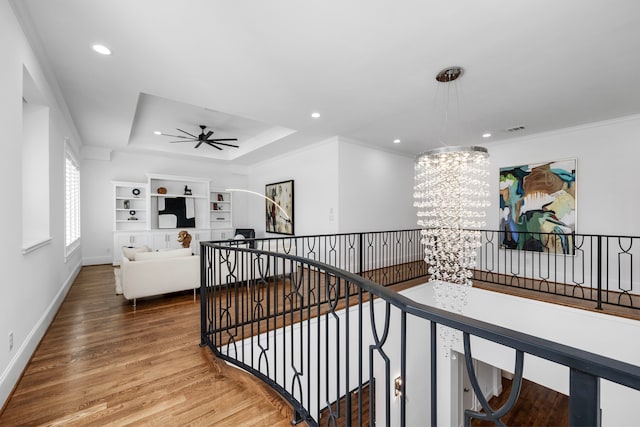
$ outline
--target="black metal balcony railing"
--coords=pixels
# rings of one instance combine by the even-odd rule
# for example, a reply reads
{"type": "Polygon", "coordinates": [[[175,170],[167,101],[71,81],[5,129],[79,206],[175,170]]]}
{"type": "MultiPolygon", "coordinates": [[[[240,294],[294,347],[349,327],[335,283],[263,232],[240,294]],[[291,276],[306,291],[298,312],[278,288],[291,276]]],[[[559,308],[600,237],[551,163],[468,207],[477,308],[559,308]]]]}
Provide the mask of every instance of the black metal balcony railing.
{"type": "MultiPolygon", "coordinates": [[[[485,412],[465,411],[465,425],[473,418],[488,419],[497,423],[516,401],[523,372],[525,353],[568,367],[570,372],[570,425],[600,425],[600,380],[604,379],[640,391],[640,367],[418,303],[384,286],[426,275],[418,229],[406,231],[201,243],[201,341],[219,357],[248,371],[264,381],[290,402],[296,413],[296,421],[305,421],[310,425],[411,425],[438,424],[438,341],[440,324],[461,332],[464,357],[474,391],[485,412]],[[505,407],[493,411],[482,396],[472,363],[472,336],[515,349],[513,392],[505,407]],[[407,395],[411,395],[412,405],[407,405],[407,395]]],[[[529,271],[521,280],[550,280],[535,277],[542,270],[529,271]]],[[[480,258],[487,259],[502,250],[483,250],[480,258]]],[[[488,270],[477,274],[502,274],[496,263],[488,270]]]]}
{"type": "Polygon", "coordinates": [[[503,248],[504,232],[487,230],[482,230],[477,266],[473,279],[486,282],[571,297],[595,302],[595,308],[602,309],[604,304],[640,309],[640,287],[637,261],[640,257],[640,237],[579,234],[532,233],[522,232],[520,238],[524,241],[539,241],[544,251],[511,250],[503,248]]]}

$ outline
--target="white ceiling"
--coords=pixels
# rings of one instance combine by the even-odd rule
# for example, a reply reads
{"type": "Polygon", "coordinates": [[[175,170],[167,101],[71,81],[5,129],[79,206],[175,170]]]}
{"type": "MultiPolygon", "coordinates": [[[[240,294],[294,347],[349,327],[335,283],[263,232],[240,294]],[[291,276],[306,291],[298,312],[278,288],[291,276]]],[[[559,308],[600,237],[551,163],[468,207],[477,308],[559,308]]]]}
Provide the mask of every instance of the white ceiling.
{"type": "Polygon", "coordinates": [[[32,36],[37,38],[60,85],[83,144],[121,150],[154,150],[222,159],[239,164],[250,164],[279,153],[338,135],[409,155],[442,145],[472,145],[513,137],[505,128],[526,126],[518,135],[541,132],[640,113],[640,0],[585,0],[461,0],[454,2],[423,0],[248,0],[242,1],[184,0],[18,0],[11,2],[32,36]],[[176,127],[197,135],[200,123],[212,127],[216,137],[237,137],[240,148],[220,152],[203,144],[197,151],[187,144],[168,144],[170,138],[153,135],[154,130],[176,134],[176,127]],[[466,71],[453,87],[434,81],[438,71],[450,65],[460,65],[466,71]],[[93,43],[104,43],[114,52],[110,57],[101,56],[90,50],[93,43]],[[488,141],[481,138],[482,132],[494,133],[488,141]],[[314,110],[321,113],[319,120],[309,117],[314,110]]]}

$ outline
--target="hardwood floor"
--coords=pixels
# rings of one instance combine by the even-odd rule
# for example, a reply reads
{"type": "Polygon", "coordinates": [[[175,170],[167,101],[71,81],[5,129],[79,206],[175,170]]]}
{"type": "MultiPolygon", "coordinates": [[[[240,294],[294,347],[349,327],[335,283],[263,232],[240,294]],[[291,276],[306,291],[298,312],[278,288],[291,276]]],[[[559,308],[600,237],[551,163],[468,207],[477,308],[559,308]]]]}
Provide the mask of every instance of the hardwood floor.
{"type": "Polygon", "coordinates": [[[0,425],[63,425],[67,426],[114,425],[146,425],[289,426],[291,419],[281,401],[265,391],[243,372],[225,365],[212,363],[213,356],[199,347],[199,302],[194,302],[192,293],[139,300],[137,310],[121,297],[114,294],[113,270],[111,266],[93,266],[83,268],[0,416],[0,425]]]}
{"type": "MultiPolygon", "coordinates": [[[[549,426],[560,427],[569,425],[569,397],[523,378],[523,381],[519,397],[511,411],[500,419],[506,426],[549,426]]],[[[511,390],[512,382],[506,378],[502,378],[503,393],[489,400],[489,404],[494,410],[502,406],[507,400],[511,390]]],[[[471,425],[475,427],[486,426],[495,426],[492,422],[477,420],[472,420],[471,425]]]]}
{"type": "MultiPolygon", "coordinates": [[[[190,292],[140,300],[136,311],[123,297],[114,295],[113,270],[111,266],[93,266],[83,268],[10,398],[0,414],[0,426],[29,425],[68,425],[72,426],[101,425],[144,425],[289,426],[291,418],[291,409],[279,396],[260,381],[215,359],[209,350],[199,348],[199,303],[190,292]]],[[[521,397],[513,413],[518,416],[506,424],[521,425],[564,425],[564,419],[546,422],[530,419],[542,399],[551,399],[549,415],[563,416],[562,395],[542,395],[535,384],[524,384],[521,397]]],[[[417,279],[391,287],[398,291],[422,282],[426,279],[417,279]]],[[[546,301],[560,303],[552,295],[544,294],[546,301]]]]}
{"type": "MultiPolygon", "coordinates": [[[[369,416],[370,404],[375,403],[370,400],[371,394],[371,390],[368,383],[362,387],[362,416],[361,420],[358,408],[360,399],[358,395],[358,390],[354,389],[350,395],[351,401],[351,425],[355,426],[359,425],[368,427],[370,418],[369,416]]],[[[333,426],[334,422],[339,427],[345,426],[348,418],[346,408],[347,397],[343,395],[339,401],[331,403],[331,408],[335,413],[336,419],[330,418],[330,412],[328,407],[321,411],[319,425],[322,426],[333,426]],[[336,417],[339,412],[340,417],[336,417]]]]}

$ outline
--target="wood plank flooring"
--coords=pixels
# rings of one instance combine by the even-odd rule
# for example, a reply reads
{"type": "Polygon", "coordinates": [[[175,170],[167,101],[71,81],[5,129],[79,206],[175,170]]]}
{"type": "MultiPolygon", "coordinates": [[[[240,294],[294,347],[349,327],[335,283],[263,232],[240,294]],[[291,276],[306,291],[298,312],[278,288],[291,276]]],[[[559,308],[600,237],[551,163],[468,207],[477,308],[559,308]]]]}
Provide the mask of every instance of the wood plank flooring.
{"type": "Polygon", "coordinates": [[[291,419],[282,403],[264,393],[246,373],[227,366],[223,369],[212,367],[213,356],[199,347],[199,302],[195,302],[191,293],[140,300],[136,311],[121,297],[114,294],[113,268],[109,266],[94,266],[83,268],[49,329],[0,416],[0,425],[101,426],[107,425],[200,426],[208,425],[227,426],[289,426],[291,419]]]}
{"type": "MultiPolygon", "coordinates": [[[[136,311],[123,297],[114,295],[113,268],[107,265],[83,268],[10,399],[0,414],[0,426],[29,425],[73,426],[100,425],[146,425],[289,426],[292,410],[273,392],[256,379],[215,359],[208,349],[199,349],[199,303],[190,292],[140,300],[136,311]]],[[[424,278],[393,286],[394,290],[400,290],[424,282],[424,278]]],[[[521,407],[519,414],[535,411],[536,405],[521,407]]],[[[545,300],[557,303],[556,296],[544,293],[545,300]]],[[[525,385],[534,391],[537,384],[525,385]]]]}
{"type": "MultiPolygon", "coordinates": [[[[569,425],[569,397],[523,378],[523,381],[519,397],[511,411],[500,419],[506,426],[548,426],[561,427],[569,425]]],[[[494,410],[502,406],[507,401],[512,385],[512,381],[502,377],[502,384],[503,390],[500,396],[490,399],[489,404],[494,410]]],[[[477,420],[472,420],[471,425],[475,427],[488,426],[495,426],[492,422],[477,420]]]]}

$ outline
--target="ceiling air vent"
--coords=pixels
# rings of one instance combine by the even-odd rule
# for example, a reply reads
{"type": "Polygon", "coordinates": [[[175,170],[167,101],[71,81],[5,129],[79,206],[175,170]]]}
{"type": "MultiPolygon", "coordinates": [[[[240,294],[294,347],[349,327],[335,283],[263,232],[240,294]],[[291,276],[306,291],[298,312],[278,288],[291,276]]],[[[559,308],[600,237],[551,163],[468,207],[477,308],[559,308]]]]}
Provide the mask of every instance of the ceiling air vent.
{"type": "Polygon", "coordinates": [[[514,127],[506,129],[507,132],[515,132],[524,130],[526,128],[523,126],[518,126],[514,127]]]}

